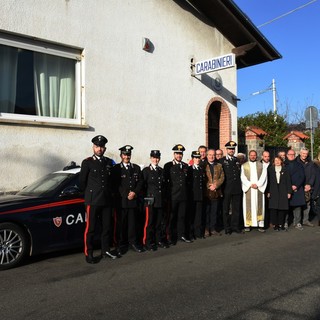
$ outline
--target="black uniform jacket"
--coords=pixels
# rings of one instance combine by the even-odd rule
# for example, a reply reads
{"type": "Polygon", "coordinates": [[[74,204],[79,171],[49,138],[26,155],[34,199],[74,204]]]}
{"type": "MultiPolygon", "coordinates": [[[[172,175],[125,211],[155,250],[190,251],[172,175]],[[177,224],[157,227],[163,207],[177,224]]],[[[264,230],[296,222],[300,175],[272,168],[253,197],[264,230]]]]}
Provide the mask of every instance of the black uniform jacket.
{"type": "Polygon", "coordinates": [[[289,208],[289,203],[288,194],[292,194],[291,178],[287,168],[283,167],[280,172],[280,179],[278,184],[276,176],[276,173],[274,165],[270,165],[267,169],[268,175],[268,182],[266,190],[266,194],[270,194],[269,201],[269,209],[288,210],[289,208]]]}
{"type": "Polygon", "coordinates": [[[113,166],[113,162],[110,158],[106,157],[102,157],[100,162],[94,155],[84,160],[81,165],[81,169],[79,177],[79,181],[80,187],[84,192],[85,196],[85,201],[86,205],[112,206],[112,189],[111,174],[111,170],[113,166]]]}
{"type": "Polygon", "coordinates": [[[189,199],[192,201],[203,201],[204,197],[204,191],[206,187],[205,178],[205,173],[204,169],[200,166],[199,165],[198,170],[193,164],[191,167],[190,165],[188,169],[189,185],[188,189],[189,193],[189,199]]]}
{"type": "Polygon", "coordinates": [[[114,166],[112,170],[112,180],[114,184],[116,201],[117,206],[121,206],[123,208],[136,208],[138,204],[137,201],[138,196],[139,196],[143,186],[143,182],[141,170],[139,166],[130,162],[130,168],[126,169],[122,162],[114,166]],[[133,200],[129,200],[128,195],[130,191],[135,192],[136,196],[133,200]]]}
{"type": "Polygon", "coordinates": [[[153,205],[155,208],[159,208],[163,207],[163,202],[165,194],[165,187],[164,170],[160,167],[158,166],[156,171],[151,164],[149,166],[144,168],[142,172],[143,176],[144,184],[144,188],[146,197],[149,197],[154,199],[154,201],[153,205]]]}
{"type": "Polygon", "coordinates": [[[241,194],[242,192],[242,185],[240,176],[241,174],[241,166],[237,158],[233,156],[231,160],[226,157],[224,157],[220,159],[220,163],[221,163],[224,171],[225,177],[224,182],[222,187],[223,189],[223,193],[226,194],[241,194]]]}
{"type": "Polygon", "coordinates": [[[172,202],[173,201],[187,201],[188,197],[187,191],[188,183],[188,165],[184,162],[179,163],[181,164],[176,164],[175,160],[165,164],[164,169],[165,178],[168,194],[172,202]]]}

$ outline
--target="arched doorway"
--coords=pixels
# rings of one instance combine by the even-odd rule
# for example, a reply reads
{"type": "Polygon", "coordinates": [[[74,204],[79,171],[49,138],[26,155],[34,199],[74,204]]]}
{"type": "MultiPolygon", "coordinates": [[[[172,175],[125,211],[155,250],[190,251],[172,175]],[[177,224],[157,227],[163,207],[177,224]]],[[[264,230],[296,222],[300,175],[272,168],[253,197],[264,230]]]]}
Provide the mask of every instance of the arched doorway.
{"type": "Polygon", "coordinates": [[[209,107],[208,112],[208,148],[219,149],[220,147],[220,124],[221,106],[221,102],[219,101],[213,101],[209,107]]]}

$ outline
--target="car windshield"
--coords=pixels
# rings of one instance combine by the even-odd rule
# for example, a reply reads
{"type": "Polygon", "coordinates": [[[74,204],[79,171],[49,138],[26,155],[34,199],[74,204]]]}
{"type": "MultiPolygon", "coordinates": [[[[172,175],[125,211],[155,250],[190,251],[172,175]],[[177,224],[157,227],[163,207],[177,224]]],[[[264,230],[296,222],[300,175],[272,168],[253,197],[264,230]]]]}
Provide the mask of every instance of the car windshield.
{"type": "Polygon", "coordinates": [[[62,185],[72,177],[74,176],[73,174],[63,173],[52,173],[45,176],[31,184],[27,186],[17,193],[18,195],[29,196],[47,196],[53,193],[62,185]]]}

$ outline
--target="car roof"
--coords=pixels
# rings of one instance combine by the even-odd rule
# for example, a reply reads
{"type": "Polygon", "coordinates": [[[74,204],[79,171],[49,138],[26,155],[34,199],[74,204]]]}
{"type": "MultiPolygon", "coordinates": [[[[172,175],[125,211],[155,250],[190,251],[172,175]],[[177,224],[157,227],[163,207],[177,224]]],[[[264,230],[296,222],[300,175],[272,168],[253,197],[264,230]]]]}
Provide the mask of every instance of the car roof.
{"type": "Polygon", "coordinates": [[[74,168],[67,170],[62,170],[54,172],[55,174],[58,173],[62,173],[75,174],[79,173],[81,168],[79,167],[75,168],[74,168]]]}

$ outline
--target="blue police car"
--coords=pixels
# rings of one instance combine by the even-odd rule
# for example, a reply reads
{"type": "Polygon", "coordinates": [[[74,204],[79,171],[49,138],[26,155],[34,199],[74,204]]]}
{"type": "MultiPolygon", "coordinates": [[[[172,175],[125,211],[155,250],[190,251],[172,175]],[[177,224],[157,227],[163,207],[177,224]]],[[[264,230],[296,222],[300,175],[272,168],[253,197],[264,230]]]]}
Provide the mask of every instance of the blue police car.
{"type": "Polygon", "coordinates": [[[73,165],[64,170],[51,173],[24,188],[19,192],[14,195],[0,196],[0,270],[8,269],[21,264],[26,257],[44,253],[68,249],[83,246],[83,237],[85,226],[85,211],[83,195],[79,188],[79,177],[80,167],[73,165]]]}

